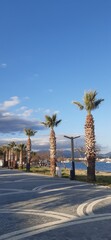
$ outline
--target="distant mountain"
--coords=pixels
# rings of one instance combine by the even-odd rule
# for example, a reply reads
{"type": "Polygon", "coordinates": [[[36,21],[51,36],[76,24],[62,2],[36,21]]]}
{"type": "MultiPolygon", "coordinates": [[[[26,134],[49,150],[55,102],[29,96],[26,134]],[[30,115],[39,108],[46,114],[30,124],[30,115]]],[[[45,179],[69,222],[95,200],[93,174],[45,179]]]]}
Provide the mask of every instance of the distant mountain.
{"type": "MultiPolygon", "coordinates": [[[[71,150],[58,150],[57,153],[57,157],[71,158],[72,157],[71,152],[71,150]]],[[[84,152],[80,152],[75,150],[74,153],[74,158],[84,158],[85,156],[84,152]]],[[[101,154],[103,153],[97,154],[98,159],[99,158],[110,158],[111,156],[111,152],[107,152],[109,153],[101,154]]],[[[40,151],[37,153],[49,153],[49,151],[40,151]]]]}
{"type": "Polygon", "coordinates": [[[98,157],[101,158],[111,158],[111,152],[107,152],[109,153],[102,154],[98,154],[98,157]]]}
{"type": "MultiPolygon", "coordinates": [[[[65,151],[59,151],[57,152],[57,156],[61,156],[67,158],[71,158],[72,154],[71,151],[67,150],[63,150],[65,151]]],[[[74,151],[74,157],[77,158],[81,158],[85,157],[84,153],[79,153],[78,151],[74,151]]]]}
{"type": "MultiPolygon", "coordinates": [[[[60,156],[62,156],[66,158],[71,158],[72,154],[71,156],[71,151],[67,150],[63,150],[65,151],[59,151],[57,155],[60,156]]],[[[110,158],[111,156],[111,152],[109,152],[104,154],[100,153],[102,154],[97,154],[97,157],[100,158],[110,158]]],[[[74,157],[77,158],[84,158],[85,156],[85,154],[83,153],[78,152],[80,151],[74,151],[74,157]]]]}

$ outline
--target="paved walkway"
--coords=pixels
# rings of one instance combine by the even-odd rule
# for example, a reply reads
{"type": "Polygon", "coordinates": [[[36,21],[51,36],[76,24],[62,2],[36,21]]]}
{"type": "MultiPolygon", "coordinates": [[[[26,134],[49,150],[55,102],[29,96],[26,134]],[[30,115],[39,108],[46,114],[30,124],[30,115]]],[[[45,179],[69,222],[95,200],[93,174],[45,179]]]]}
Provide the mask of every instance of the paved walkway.
{"type": "Polygon", "coordinates": [[[0,240],[17,240],[21,239],[36,240],[36,239],[43,240],[74,240],[107,240],[111,239],[111,189],[77,181],[70,181],[69,179],[53,178],[27,173],[20,172],[16,170],[1,169],[0,172],[0,240]]]}

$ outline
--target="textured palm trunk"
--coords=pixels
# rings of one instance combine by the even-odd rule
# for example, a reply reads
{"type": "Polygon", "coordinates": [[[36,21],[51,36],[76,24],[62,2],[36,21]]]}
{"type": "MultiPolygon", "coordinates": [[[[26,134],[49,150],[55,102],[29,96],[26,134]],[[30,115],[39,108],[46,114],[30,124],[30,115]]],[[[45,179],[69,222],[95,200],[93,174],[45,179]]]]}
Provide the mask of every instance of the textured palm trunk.
{"type": "Polygon", "coordinates": [[[9,149],[8,158],[8,168],[12,167],[11,166],[11,149],[9,149]]]}
{"type": "Polygon", "coordinates": [[[8,160],[8,150],[6,150],[6,163],[8,160]]]}
{"type": "Polygon", "coordinates": [[[17,159],[16,161],[17,157],[17,154],[14,150],[13,152],[13,166],[14,170],[16,167],[16,163],[17,159]]]}
{"type": "Polygon", "coordinates": [[[6,149],[5,161],[5,165],[7,168],[8,164],[8,150],[6,149]]]}
{"type": "Polygon", "coordinates": [[[95,143],[95,138],[94,123],[93,116],[90,114],[88,114],[86,118],[85,131],[85,142],[86,146],[84,147],[86,147],[85,152],[87,160],[87,181],[92,182],[96,180],[95,173],[95,162],[96,158],[95,143]]]}
{"type": "Polygon", "coordinates": [[[15,160],[14,165],[15,163],[14,167],[16,170],[17,166],[18,154],[18,152],[15,152],[15,160]]]}
{"type": "Polygon", "coordinates": [[[24,151],[20,150],[20,157],[19,168],[22,169],[23,169],[23,152],[24,151]]]}
{"type": "Polygon", "coordinates": [[[13,168],[13,163],[14,165],[13,161],[14,163],[14,158],[13,149],[11,149],[11,168],[13,168]]]}
{"type": "Polygon", "coordinates": [[[30,136],[27,141],[27,168],[26,166],[28,172],[29,170],[30,172],[30,168],[31,154],[31,141],[30,136]]]}
{"type": "Polygon", "coordinates": [[[50,172],[52,176],[55,176],[56,170],[56,140],[55,133],[53,129],[51,129],[50,136],[50,140],[49,138],[50,142],[50,172]]]}

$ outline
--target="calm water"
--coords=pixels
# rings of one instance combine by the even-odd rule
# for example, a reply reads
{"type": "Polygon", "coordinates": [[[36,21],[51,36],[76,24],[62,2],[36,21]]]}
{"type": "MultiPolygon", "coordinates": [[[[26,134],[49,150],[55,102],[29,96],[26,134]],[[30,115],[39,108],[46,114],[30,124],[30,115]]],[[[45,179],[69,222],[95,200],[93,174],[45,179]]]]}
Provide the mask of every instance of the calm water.
{"type": "MultiPolygon", "coordinates": [[[[111,163],[100,162],[96,162],[96,171],[100,171],[111,172],[111,163]]],[[[75,162],[75,168],[78,169],[86,170],[87,168],[87,166],[83,163],[75,162]]],[[[66,164],[60,163],[59,167],[60,166],[62,168],[66,167],[67,168],[71,169],[71,162],[67,163],[64,163],[66,164]]]]}

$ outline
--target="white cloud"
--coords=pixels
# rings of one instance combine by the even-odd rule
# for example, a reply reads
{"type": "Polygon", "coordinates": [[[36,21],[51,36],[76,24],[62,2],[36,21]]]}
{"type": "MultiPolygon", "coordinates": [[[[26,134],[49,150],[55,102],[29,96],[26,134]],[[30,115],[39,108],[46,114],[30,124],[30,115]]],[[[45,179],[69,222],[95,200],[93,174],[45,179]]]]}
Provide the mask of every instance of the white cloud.
{"type": "Polygon", "coordinates": [[[19,132],[23,132],[23,129],[26,128],[31,128],[35,130],[43,130],[44,128],[39,121],[31,120],[27,118],[27,114],[29,116],[30,113],[29,112],[24,114],[24,116],[25,117],[16,115],[6,112],[5,112],[1,110],[0,113],[0,133],[5,134],[7,133],[11,134],[19,132]]]}
{"type": "Polygon", "coordinates": [[[16,112],[24,111],[28,109],[28,107],[27,106],[23,106],[21,107],[17,109],[16,108],[16,112]]]}
{"type": "Polygon", "coordinates": [[[43,112],[43,108],[39,108],[35,110],[36,113],[41,112],[43,112]]]}
{"type": "Polygon", "coordinates": [[[14,114],[10,112],[3,112],[2,115],[3,117],[7,117],[14,116],[14,114]]]}
{"type": "Polygon", "coordinates": [[[0,68],[6,68],[7,66],[7,64],[6,63],[2,63],[1,65],[0,63],[0,68]]]}
{"type": "Polygon", "coordinates": [[[33,110],[31,109],[27,109],[29,110],[25,110],[21,115],[21,116],[26,117],[30,116],[32,114],[33,110]]]}
{"type": "Polygon", "coordinates": [[[0,105],[0,109],[4,110],[8,108],[12,107],[20,103],[20,101],[18,97],[16,96],[14,96],[10,98],[10,100],[5,101],[1,104],[0,105]]]}
{"type": "Polygon", "coordinates": [[[51,113],[51,110],[50,109],[47,109],[43,112],[47,114],[51,113]]]}
{"type": "Polygon", "coordinates": [[[25,106],[23,106],[19,109],[23,111],[27,109],[27,107],[25,106]]]}
{"type": "MultiPolygon", "coordinates": [[[[44,135],[39,135],[39,131],[38,130],[34,137],[31,138],[32,146],[32,150],[37,151],[46,151],[50,149],[49,136],[49,134],[46,135],[42,134],[44,135]]],[[[60,135],[56,135],[57,151],[60,150],[62,150],[64,152],[65,150],[69,150],[71,153],[71,145],[70,141],[65,138],[64,137],[62,134],[60,135]]],[[[17,143],[26,143],[27,139],[26,135],[24,133],[24,136],[19,138],[15,137],[14,139],[14,137],[10,138],[9,137],[0,139],[0,145],[7,144],[12,141],[15,141],[17,143]]],[[[79,147],[84,145],[84,139],[82,136],[81,138],[77,140],[77,144],[75,145],[75,149],[79,147]]]]}

